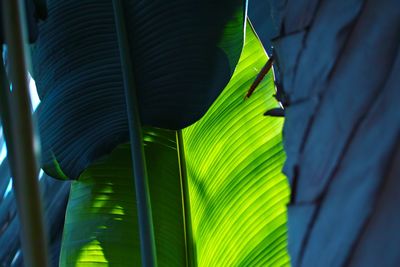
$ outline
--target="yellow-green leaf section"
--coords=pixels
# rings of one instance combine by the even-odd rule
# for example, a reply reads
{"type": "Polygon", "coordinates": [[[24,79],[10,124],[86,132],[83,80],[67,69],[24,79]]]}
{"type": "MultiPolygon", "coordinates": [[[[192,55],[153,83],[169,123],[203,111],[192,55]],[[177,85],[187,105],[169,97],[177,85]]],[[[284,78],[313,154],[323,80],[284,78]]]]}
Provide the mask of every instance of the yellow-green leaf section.
{"type": "MultiPolygon", "coordinates": [[[[94,267],[108,266],[112,267],[141,266],[136,200],[130,148],[129,144],[121,144],[111,154],[93,164],[82,173],[77,181],[73,181],[68,204],[64,229],[60,261],[60,267],[94,267]]],[[[149,180],[149,185],[158,262],[158,267],[183,266],[189,261],[190,253],[186,247],[186,237],[180,172],[175,131],[152,128],[145,128],[143,134],[144,144],[149,180]]]]}
{"type": "Polygon", "coordinates": [[[244,96],[256,76],[268,59],[266,54],[250,25],[247,25],[245,45],[238,65],[230,82],[223,92],[202,119],[193,125],[183,130],[193,229],[193,236],[197,250],[197,261],[199,267],[226,266],[289,266],[289,258],[287,248],[286,205],[289,194],[288,184],[281,171],[285,158],[281,134],[283,119],[278,118],[264,117],[263,113],[268,109],[277,107],[277,103],[272,96],[274,92],[273,78],[271,72],[265,79],[250,99],[244,101],[244,96]]]}

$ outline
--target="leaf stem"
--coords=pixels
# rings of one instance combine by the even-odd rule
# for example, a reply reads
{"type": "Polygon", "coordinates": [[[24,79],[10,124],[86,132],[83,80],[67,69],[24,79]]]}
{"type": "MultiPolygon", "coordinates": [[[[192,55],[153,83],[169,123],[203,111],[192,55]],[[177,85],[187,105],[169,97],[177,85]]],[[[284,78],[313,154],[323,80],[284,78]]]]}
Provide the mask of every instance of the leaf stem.
{"type": "Polygon", "coordinates": [[[177,142],[178,156],[180,172],[180,180],[181,184],[182,200],[183,210],[185,238],[186,260],[187,266],[192,267],[197,266],[197,260],[196,247],[193,236],[193,230],[191,220],[190,198],[189,193],[188,180],[186,162],[182,132],[182,130],[177,130],[176,133],[177,142]]]}
{"type": "MultiPolygon", "coordinates": [[[[27,77],[26,49],[27,31],[25,15],[24,0],[4,0],[1,7],[5,37],[8,48],[10,67],[10,82],[12,83],[13,91],[9,93],[9,87],[2,87],[2,97],[6,95],[7,107],[8,110],[1,113],[6,117],[3,119],[7,146],[9,151],[12,170],[14,180],[14,190],[17,201],[18,213],[22,228],[21,239],[25,265],[35,267],[44,267],[48,266],[47,248],[43,220],[43,212],[40,200],[40,196],[38,180],[38,169],[35,151],[35,142],[27,77]]],[[[2,70],[2,85],[7,85],[4,68],[2,70]]]]}
{"type": "Polygon", "coordinates": [[[121,63],[123,75],[125,93],[127,108],[133,166],[136,195],[138,214],[139,227],[141,251],[142,266],[151,267],[157,267],[156,247],[155,244],[153,223],[147,172],[143,144],[142,130],[138,107],[138,103],[136,93],[136,88],[133,75],[133,69],[129,47],[129,43],[126,30],[122,4],[120,0],[113,0],[114,14],[119,46],[121,63]]]}

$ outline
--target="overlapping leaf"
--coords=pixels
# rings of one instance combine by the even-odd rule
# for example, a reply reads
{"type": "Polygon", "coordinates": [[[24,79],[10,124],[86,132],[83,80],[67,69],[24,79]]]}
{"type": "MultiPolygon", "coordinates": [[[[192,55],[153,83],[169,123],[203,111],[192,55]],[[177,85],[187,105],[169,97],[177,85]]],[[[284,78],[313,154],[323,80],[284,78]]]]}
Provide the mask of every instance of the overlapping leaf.
{"type": "MultiPolygon", "coordinates": [[[[49,15],[47,21],[39,24],[40,36],[33,50],[34,75],[42,102],[38,110],[39,126],[42,139],[43,164],[47,172],[53,176],[77,178],[81,172],[97,159],[113,150],[117,145],[128,141],[128,128],[122,74],[113,12],[112,1],[106,0],[48,0],[49,15]]],[[[227,84],[237,63],[243,44],[243,29],[245,14],[245,1],[240,0],[208,1],[140,1],[124,0],[124,7],[129,45],[134,72],[132,75],[135,81],[138,100],[138,107],[143,124],[171,129],[178,129],[191,124],[202,116],[227,84]]]]}
{"type": "Polygon", "coordinates": [[[250,27],[247,27],[245,47],[232,79],[221,95],[201,120],[183,131],[190,195],[194,239],[196,243],[199,266],[289,266],[289,258],[287,254],[286,219],[286,204],[289,193],[287,182],[281,171],[285,157],[282,145],[281,131],[283,119],[262,117],[267,108],[273,108],[278,105],[272,96],[274,92],[272,73],[268,76],[249,100],[244,101],[244,96],[258,72],[268,59],[258,39],[250,27]]]}
{"type": "MultiPolygon", "coordinates": [[[[60,266],[140,266],[140,249],[134,183],[129,145],[124,144],[117,147],[110,156],[97,162],[87,169],[80,177],[78,181],[73,182],[67,212],[60,266]]],[[[144,138],[148,172],[158,262],[160,266],[185,266],[188,255],[186,248],[184,220],[182,201],[180,174],[175,132],[152,128],[148,128],[145,132],[144,138]]]]}

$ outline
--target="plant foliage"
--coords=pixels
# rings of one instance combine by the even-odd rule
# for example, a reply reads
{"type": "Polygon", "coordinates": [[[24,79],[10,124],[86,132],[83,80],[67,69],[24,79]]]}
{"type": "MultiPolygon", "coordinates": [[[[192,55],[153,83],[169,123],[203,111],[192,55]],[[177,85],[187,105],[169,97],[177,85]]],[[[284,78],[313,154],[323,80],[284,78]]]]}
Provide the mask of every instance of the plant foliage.
{"type": "Polygon", "coordinates": [[[274,89],[272,73],[268,75],[252,97],[245,101],[243,99],[253,80],[268,58],[252,28],[248,25],[246,32],[245,46],[238,65],[230,82],[221,95],[201,120],[183,131],[193,224],[193,235],[196,243],[199,266],[285,266],[290,264],[287,252],[286,208],[289,192],[287,182],[281,171],[285,157],[283,149],[281,132],[283,120],[279,118],[262,117],[265,110],[276,107],[277,103],[272,96],[274,89]]]}

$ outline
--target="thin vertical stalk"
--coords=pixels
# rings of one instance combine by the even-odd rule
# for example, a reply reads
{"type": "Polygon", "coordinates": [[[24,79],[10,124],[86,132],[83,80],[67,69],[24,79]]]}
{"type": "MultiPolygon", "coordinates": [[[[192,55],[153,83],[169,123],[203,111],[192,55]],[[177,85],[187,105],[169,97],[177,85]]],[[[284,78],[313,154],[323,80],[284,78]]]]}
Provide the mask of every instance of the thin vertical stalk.
{"type": "MultiPolygon", "coordinates": [[[[10,109],[9,104],[11,93],[9,89],[10,87],[8,79],[6,73],[5,68],[3,64],[2,57],[3,51],[1,46],[0,49],[0,57],[1,61],[0,68],[0,116],[1,122],[3,125],[7,125],[7,127],[3,128],[4,135],[5,139],[6,140],[11,138],[11,132],[10,134],[11,126],[10,109]]],[[[10,158],[12,151],[8,151],[8,157],[10,158]]]]}
{"type": "Polygon", "coordinates": [[[193,267],[197,266],[197,261],[196,248],[193,236],[193,232],[191,220],[191,213],[189,192],[187,171],[186,164],[183,139],[181,130],[176,131],[176,136],[178,153],[180,173],[180,177],[182,197],[182,203],[184,212],[183,216],[184,216],[185,237],[186,247],[185,246],[186,252],[186,256],[187,266],[193,267]]]}
{"type": "MultiPolygon", "coordinates": [[[[38,181],[37,177],[38,173],[37,163],[35,155],[34,142],[34,135],[26,69],[25,47],[26,39],[25,9],[23,0],[3,0],[1,8],[3,17],[3,22],[6,42],[8,46],[8,51],[10,66],[10,79],[13,89],[12,93],[7,92],[3,92],[3,95],[7,95],[9,120],[5,120],[4,127],[8,137],[6,141],[8,149],[11,155],[10,159],[14,181],[14,188],[17,201],[18,213],[22,229],[21,237],[24,259],[26,266],[39,267],[43,267],[48,266],[47,249],[43,220],[38,181]]],[[[3,90],[10,90],[7,88],[0,88],[3,90]]],[[[6,84],[3,79],[2,84],[6,84]]]]}
{"type": "Polygon", "coordinates": [[[132,158],[133,162],[134,178],[135,184],[139,226],[142,265],[148,267],[153,267],[157,266],[156,248],[155,244],[153,224],[151,209],[150,196],[145,158],[143,144],[142,130],[138,107],[135,82],[133,76],[133,70],[128,39],[125,24],[124,14],[123,13],[121,0],[113,0],[116,27],[117,31],[120,54],[120,58],[122,67],[129,125],[132,158]]]}

